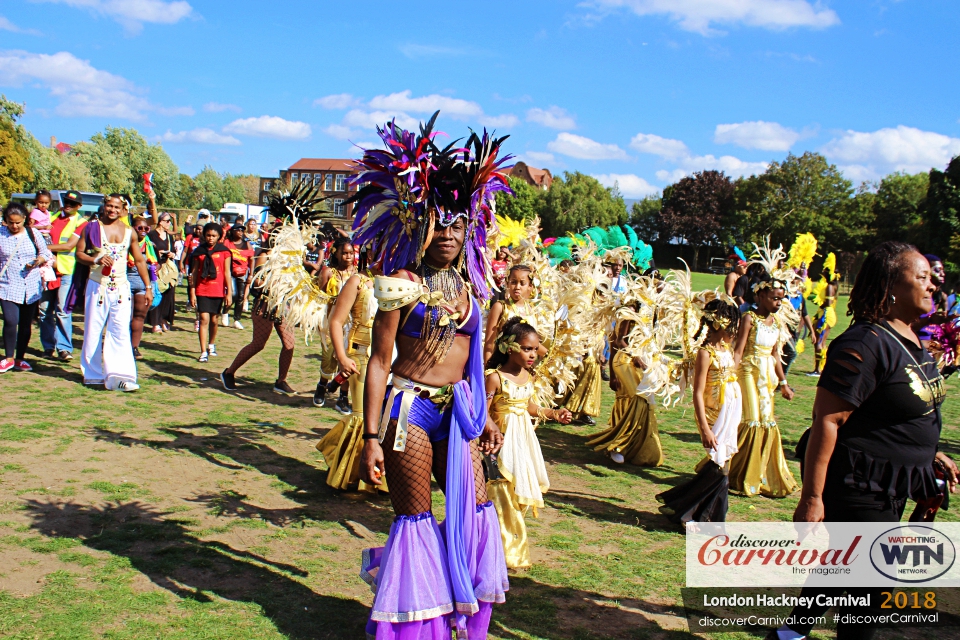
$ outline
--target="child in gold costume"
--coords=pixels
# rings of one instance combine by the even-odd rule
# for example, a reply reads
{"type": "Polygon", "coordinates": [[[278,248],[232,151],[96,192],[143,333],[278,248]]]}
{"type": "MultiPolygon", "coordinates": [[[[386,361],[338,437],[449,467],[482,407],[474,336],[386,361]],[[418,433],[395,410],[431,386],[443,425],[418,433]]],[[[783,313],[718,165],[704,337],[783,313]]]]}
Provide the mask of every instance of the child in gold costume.
{"type": "Polygon", "coordinates": [[[487,494],[497,508],[507,568],[520,568],[532,566],[524,517],[529,507],[536,518],[538,508],[543,508],[543,493],[549,489],[549,481],[532,417],[555,420],[564,424],[570,423],[570,411],[541,408],[534,400],[535,388],[530,370],[536,362],[540,341],[537,331],[519,318],[512,318],[505,323],[502,332],[494,339],[495,350],[485,373],[487,397],[490,417],[504,435],[504,443],[495,464],[488,466],[490,479],[487,484],[487,494]]]}
{"type": "Polygon", "coordinates": [[[785,399],[792,400],[794,393],[787,383],[781,363],[779,348],[782,340],[781,321],[778,314],[785,292],[785,283],[766,274],[754,287],[757,308],[745,313],[741,323],[735,351],[735,360],[739,365],[738,378],[743,398],[743,416],[738,432],[738,451],[731,461],[729,477],[731,492],[748,496],[761,495],[774,498],[782,498],[796,491],[798,486],[787,465],[783,451],[780,431],[774,416],[774,398],[778,388],[785,399]]]}
{"type": "Polygon", "coordinates": [[[656,414],[652,403],[654,396],[650,391],[651,385],[647,379],[646,372],[651,363],[644,362],[642,358],[627,354],[628,338],[634,319],[618,319],[611,346],[612,351],[610,385],[616,392],[616,399],[611,414],[608,428],[597,434],[586,443],[597,451],[604,451],[615,463],[629,463],[642,466],[660,466],[664,461],[659,437],[656,414]]]}
{"type": "Polygon", "coordinates": [[[688,482],[659,494],[655,497],[662,505],[659,510],[672,522],[683,525],[687,522],[724,522],[728,506],[729,462],[737,451],[738,429],[742,415],[742,399],[731,344],[737,334],[740,317],[739,309],[733,304],[721,299],[714,299],[705,305],[702,319],[695,340],[706,330],[706,340],[697,353],[694,372],[694,407],[702,444],[708,455],[696,466],[696,475],[688,482]]]}

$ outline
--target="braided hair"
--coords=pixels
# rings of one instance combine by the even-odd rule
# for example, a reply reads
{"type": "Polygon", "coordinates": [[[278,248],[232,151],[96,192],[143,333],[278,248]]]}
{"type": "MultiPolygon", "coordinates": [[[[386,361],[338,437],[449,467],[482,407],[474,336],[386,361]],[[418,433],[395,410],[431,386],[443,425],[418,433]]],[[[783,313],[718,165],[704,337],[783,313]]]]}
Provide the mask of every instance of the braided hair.
{"type": "Polygon", "coordinates": [[[707,303],[703,309],[704,314],[700,321],[700,325],[694,339],[698,340],[705,330],[711,326],[716,329],[724,329],[734,336],[737,334],[741,317],[741,314],[738,307],[719,298],[715,298],[707,303]]]}
{"type": "Polygon", "coordinates": [[[497,338],[493,354],[486,364],[486,369],[495,369],[501,366],[507,362],[510,354],[510,350],[501,350],[501,343],[518,342],[531,334],[539,335],[535,328],[518,317],[513,317],[506,322],[497,338]]]}
{"type": "Polygon", "coordinates": [[[897,241],[887,241],[872,248],[857,275],[850,296],[847,314],[853,316],[855,322],[865,321],[875,323],[889,313],[890,292],[903,276],[905,257],[910,253],[919,253],[916,247],[908,243],[897,241]]]}

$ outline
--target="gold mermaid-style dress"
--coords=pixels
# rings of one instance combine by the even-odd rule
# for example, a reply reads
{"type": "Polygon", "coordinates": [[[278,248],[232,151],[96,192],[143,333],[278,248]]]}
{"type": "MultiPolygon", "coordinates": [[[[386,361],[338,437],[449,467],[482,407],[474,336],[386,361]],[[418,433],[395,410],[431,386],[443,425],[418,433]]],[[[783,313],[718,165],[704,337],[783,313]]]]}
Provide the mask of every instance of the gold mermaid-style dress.
{"type": "Polygon", "coordinates": [[[601,409],[602,385],[601,365],[592,350],[584,359],[578,374],[576,383],[563,405],[573,414],[575,419],[579,419],[585,416],[595,417],[599,416],[601,409]]]}
{"type": "Polygon", "coordinates": [[[737,452],[731,460],[729,474],[730,492],[748,496],[762,495],[773,498],[781,498],[796,492],[798,486],[786,462],[782,447],[781,434],[774,415],[775,396],[778,386],[775,349],[780,335],[779,320],[775,317],[770,327],[754,311],[749,311],[753,322],[738,374],[743,400],[743,415],[738,431],[737,452]]]}
{"type": "Polygon", "coordinates": [[[544,507],[543,495],[549,488],[549,481],[540,446],[528,408],[529,403],[535,392],[532,379],[521,386],[500,374],[500,388],[494,394],[491,404],[491,418],[504,435],[504,442],[497,459],[497,469],[503,478],[487,481],[487,493],[498,513],[507,568],[524,568],[532,565],[524,516],[531,507],[535,518],[539,509],[544,507]]]}
{"type": "Polygon", "coordinates": [[[642,466],[661,466],[664,461],[659,435],[655,410],[643,395],[643,373],[634,363],[632,358],[625,351],[617,351],[613,357],[613,372],[619,383],[614,404],[607,429],[597,434],[585,443],[596,451],[617,452],[623,455],[625,462],[642,466]]]}
{"type": "Polygon", "coordinates": [[[364,428],[363,404],[364,384],[372,339],[371,332],[378,305],[371,285],[372,279],[360,273],[360,282],[356,299],[351,310],[352,326],[349,334],[347,354],[357,365],[359,372],[349,378],[349,392],[354,406],[351,415],[343,418],[318,442],[317,448],[322,454],[329,468],[326,484],[338,489],[347,490],[356,487],[363,491],[387,490],[386,481],[377,488],[360,481],[359,472],[360,456],[363,446],[362,436],[364,428]]]}

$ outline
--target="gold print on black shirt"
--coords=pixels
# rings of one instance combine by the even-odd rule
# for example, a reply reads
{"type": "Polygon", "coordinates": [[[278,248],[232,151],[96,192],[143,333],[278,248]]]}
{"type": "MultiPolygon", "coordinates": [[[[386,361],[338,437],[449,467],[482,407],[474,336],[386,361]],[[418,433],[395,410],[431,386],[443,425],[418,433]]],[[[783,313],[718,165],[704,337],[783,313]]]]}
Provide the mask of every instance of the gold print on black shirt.
{"type": "Polygon", "coordinates": [[[909,386],[914,395],[924,402],[928,409],[927,414],[934,410],[935,405],[939,405],[943,400],[945,396],[945,392],[943,386],[943,378],[938,373],[936,378],[928,383],[925,379],[924,373],[915,365],[906,365],[905,372],[909,380],[909,386]]]}

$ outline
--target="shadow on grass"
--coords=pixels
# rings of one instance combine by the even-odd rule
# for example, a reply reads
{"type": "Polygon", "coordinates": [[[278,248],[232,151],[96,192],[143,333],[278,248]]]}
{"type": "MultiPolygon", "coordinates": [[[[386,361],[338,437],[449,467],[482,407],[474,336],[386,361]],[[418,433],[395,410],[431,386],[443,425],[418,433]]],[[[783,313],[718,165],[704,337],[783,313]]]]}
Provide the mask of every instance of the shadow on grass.
{"type": "Polygon", "coordinates": [[[668,639],[696,638],[687,631],[665,629],[651,618],[655,616],[673,616],[679,618],[684,616],[683,606],[660,605],[641,600],[625,599],[614,600],[596,593],[547,585],[524,576],[510,576],[510,588],[505,605],[494,606],[491,631],[501,637],[512,639],[535,637],[547,640],[619,638],[643,638],[652,637],[668,639]]]}
{"type": "Polygon", "coordinates": [[[305,571],[289,565],[272,561],[251,552],[235,549],[221,542],[200,540],[173,517],[142,503],[135,502],[102,507],[69,503],[56,504],[27,501],[27,514],[32,520],[32,528],[46,536],[80,538],[85,546],[129,559],[133,568],[149,577],[154,584],[180,597],[208,603],[212,596],[257,605],[285,637],[297,639],[332,638],[361,638],[369,608],[354,600],[317,594],[297,579],[308,576],[305,571]]]}
{"type": "Polygon", "coordinates": [[[100,428],[93,430],[94,438],[130,447],[143,446],[162,451],[178,451],[191,453],[214,465],[231,470],[250,468],[262,474],[276,477],[281,484],[278,488],[282,495],[303,506],[290,509],[268,510],[241,503],[246,496],[228,491],[196,498],[197,502],[207,502],[212,510],[224,508],[241,517],[258,517],[258,513],[278,525],[304,518],[339,522],[358,521],[371,531],[387,533],[394,514],[386,497],[376,496],[361,501],[349,500],[325,483],[327,471],[296,458],[283,455],[264,442],[264,438],[272,436],[294,437],[309,442],[313,446],[314,436],[273,424],[263,425],[198,424],[177,426],[159,429],[159,433],[169,436],[172,440],[157,440],[134,437],[100,428]],[[209,435],[195,434],[194,429],[212,429],[216,433],[209,435]]]}
{"type": "Polygon", "coordinates": [[[677,529],[662,514],[636,510],[616,503],[623,502],[616,497],[602,498],[590,494],[568,491],[551,490],[545,497],[545,504],[568,513],[576,517],[586,517],[594,520],[640,527],[646,530],[675,533],[677,529]]]}

